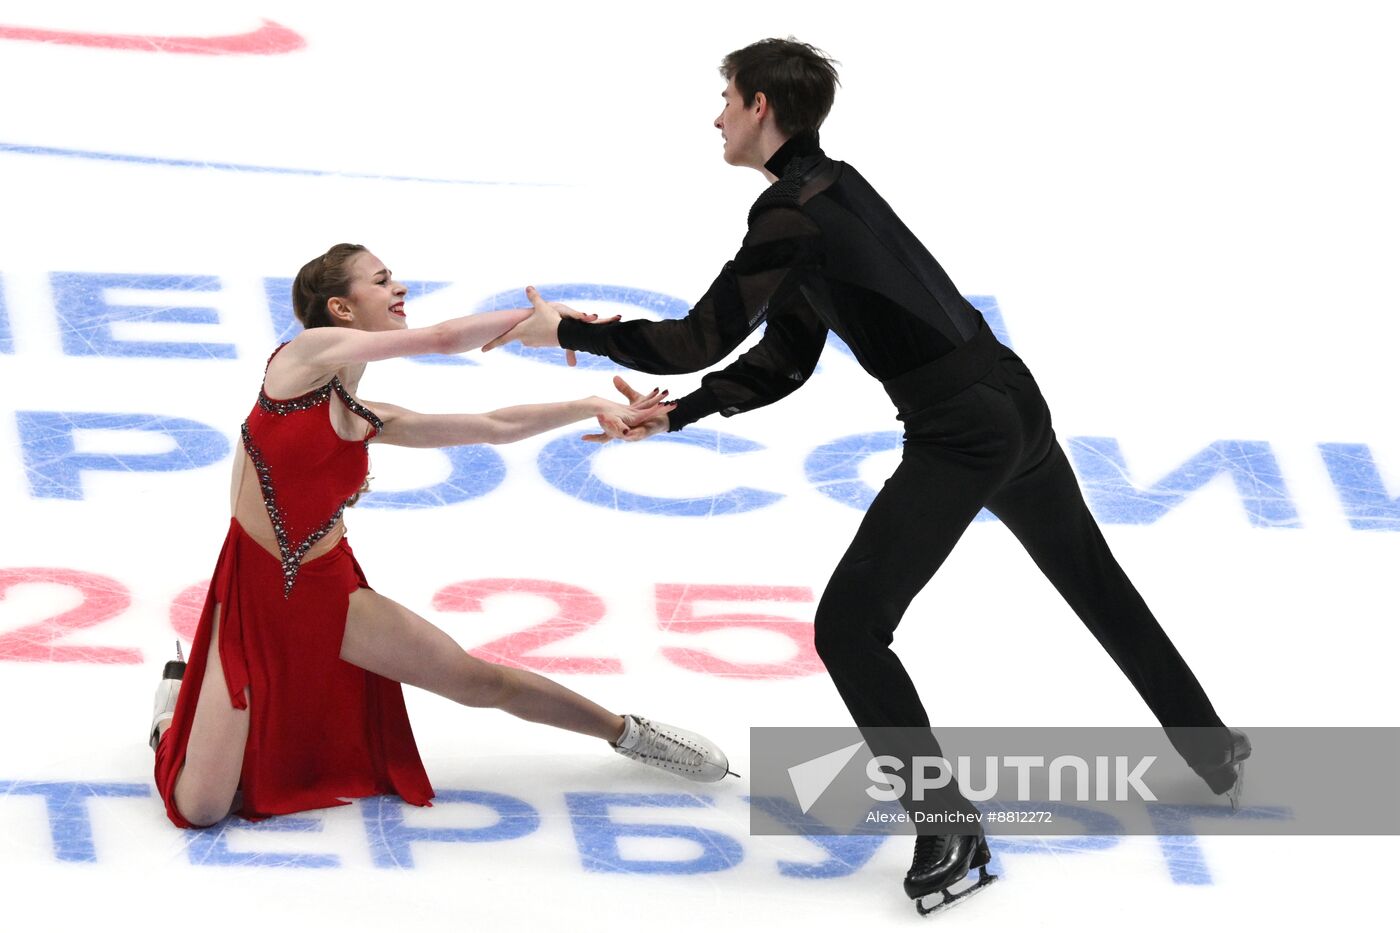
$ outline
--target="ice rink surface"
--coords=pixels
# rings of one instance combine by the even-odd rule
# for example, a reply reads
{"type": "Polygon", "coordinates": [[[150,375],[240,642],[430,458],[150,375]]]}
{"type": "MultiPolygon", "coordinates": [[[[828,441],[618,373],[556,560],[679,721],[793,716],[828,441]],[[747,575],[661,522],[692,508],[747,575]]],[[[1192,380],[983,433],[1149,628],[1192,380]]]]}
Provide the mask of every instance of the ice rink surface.
{"type": "MultiPolygon", "coordinates": [[[[818,928],[1109,929],[1368,927],[1388,902],[1394,839],[1200,836],[995,840],[1001,883],[955,912],[921,922],[900,890],[909,840],[856,849],[747,833],[747,779],[702,788],[638,769],[594,742],[408,691],[410,715],[439,803],[421,812],[389,800],[187,834],[165,821],[143,736],[159,667],[189,627],[226,527],[229,456],[287,316],[287,280],[335,241],[364,242],[410,284],[409,324],[520,303],[526,283],[583,308],[633,316],[683,313],[737,248],[763,179],[720,160],[718,59],[761,36],[794,34],[840,59],[843,83],[822,143],[872,181],[1036,373],[1106,537],[1229,723],[1247,726],[1394,726],[1400,452],[1393,410],[1400,153],[1394,116],[1396,14],[1385,3],[469,4],[59,4],[0,2],[0,873],[0,929],[65,931],[114,922],[199,928],[803,930],[818,928]]],[[[670,442],[584,447],[575,428],[499,448],[443,452],[373,448],[374,491],[347,521],[370,582],[484,654],[541,669],[605,704],[707,732],[745,773],[751,725],[847,725],[846,712],[810,651],[814,601],[897,454],[897,422],[881,389],[833,342],[810,384],[772,409],[701,423],[670,442]]],[[[908,614],[896,642],[937,723],[952,725],[1151,725],[1149,712],[1003,527],[978,521],[908,614]]],[[[567,369],[558,353],[503,352],[375,364],[360,395],[427,411],[468,411],[609,392],[610,367],[567,369]]],[[[698,374],[663,381],[677,396],[698,385],[698,374]]]]}

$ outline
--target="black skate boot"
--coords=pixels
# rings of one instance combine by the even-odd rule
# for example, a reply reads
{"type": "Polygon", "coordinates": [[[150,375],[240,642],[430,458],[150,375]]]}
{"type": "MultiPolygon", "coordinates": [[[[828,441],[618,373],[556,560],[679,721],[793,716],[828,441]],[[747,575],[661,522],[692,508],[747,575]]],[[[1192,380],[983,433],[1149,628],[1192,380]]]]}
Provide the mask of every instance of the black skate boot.
{"type": "Polygon", "coordinates": [[[990,851],[983,835],[920,835],[916,841],[913,861],[904,881],[906,895],[914,900],[920,915],[926,915],[946,908],[981,889],[996,880],[997,876],[988,874],[985,866],[990,862],[990,851]],[[965,877],[972,868],[979,869],[979,877],[976,883],[955,894],[948,889],[965,877]],[[921,897],[942,893],[942,900],[931,907],[924,907],[921,897]]]}
{"type": "Polygon", "coordinates": [[[155,695],[152,720],[149,737],[152,750],[156,749],[159,743],[161,724],[170,720],[173,716],[180,686],[186,666],[180,644],[177,640],[176,649],[177,658],[166,663],[163,672],[163,676],[155,695]]]}
{"type": "Polygon", "coordinates": [[[1213,793],[1228,795],[1232,810],[1238,810],[1243,786],[1243,774],[1244,762],[1252,753],[1252,745],[1246,733],[1236,729],[1228,729],[1230,744],[1222,753],[1222,759],[1205,765],[1193,765],[1193,770],[1206,781],[1213,793]]]}

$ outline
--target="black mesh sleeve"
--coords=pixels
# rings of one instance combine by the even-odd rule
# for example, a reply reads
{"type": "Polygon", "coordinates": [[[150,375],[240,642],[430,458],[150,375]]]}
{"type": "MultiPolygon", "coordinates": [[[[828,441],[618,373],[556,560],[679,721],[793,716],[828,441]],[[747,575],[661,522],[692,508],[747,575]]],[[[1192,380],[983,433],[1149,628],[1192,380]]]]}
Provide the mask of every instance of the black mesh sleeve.
{"type": "Polygon", "coordinates": [[[827,327],[807,303],[796,283],[792,281],[775,301],[763,338],[757,344],[727,367],[703,376],[701,388],[679,400],[669,416],[669,430],[676,431],[706,415],[718,412],[726,417],[770,404],[786,396],[804,384],[814,370],[827,338],[827,327]]]}
{"type": "Polygon", "coordinates": [[[640,320],[603,324],[589,324],[567,318],[560,322],[558,337],[562,347],[609,357],[629,369],[656,374],[690,373],[713,366],[736,348],[768,315],[770,301],[793,272],[819,263],[821,242],[818,227],[797,209],[782,207],[763,211],[754,217],[740,252],[728,262],[702,298],[683,319],[657,321],[640,320]]]}

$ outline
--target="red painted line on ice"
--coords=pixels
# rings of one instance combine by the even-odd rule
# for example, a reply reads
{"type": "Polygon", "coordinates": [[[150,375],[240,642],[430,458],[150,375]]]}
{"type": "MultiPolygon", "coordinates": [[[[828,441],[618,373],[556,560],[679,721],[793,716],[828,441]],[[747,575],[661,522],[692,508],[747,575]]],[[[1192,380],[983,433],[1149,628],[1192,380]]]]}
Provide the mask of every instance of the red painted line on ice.
{"type": "Polygon", "coordinates": [[[263,20],[261,26],[250,32],[232,35],[197,37],[153,36],[73,32],[0,25],[0,39],[43,42],[104,49],[206,55],[242,54],[269,55],[289,53],[306,47],[305,39],[289,28],[268,20],[263,20]]]}

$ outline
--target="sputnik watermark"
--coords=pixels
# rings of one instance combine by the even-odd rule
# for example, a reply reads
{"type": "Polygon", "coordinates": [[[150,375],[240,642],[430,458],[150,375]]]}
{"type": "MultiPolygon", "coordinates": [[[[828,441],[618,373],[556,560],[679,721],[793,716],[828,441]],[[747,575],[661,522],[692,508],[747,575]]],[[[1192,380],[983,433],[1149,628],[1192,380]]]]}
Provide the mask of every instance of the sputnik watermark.
{"type": "MultiPolygon", "coordinates": [[[[1032,782],[1038,770],[1044,769],[1043,780],[1049,789],[1044,799],[1063,801],[1065,772],[1073,771],[1074,801],[1157,801],[1157,797],[1142,779],[1158,756],[1146,756],[1133,761],[1127,756],[1096,756],[1091,763],[1078,755],[1058,755],[1047,764],[1044,756],[1010,755],[985,757],[980,768],[974,769],[971,756],[957,757],[956,776],[960,791],[966,799],[979,802],[997,798],[1001,789],[1000,775],[1005,770],[1015,771],[1017,801],[1032,800],[1032,782]],[[978,772],[983,775],[981,788],[974,785],[978,772]],[[1094,793],[1091,797],[1091,772],[1094,793]]],[[[866,767],[866,775],[873,783],[865,791],[874,801],[891,802],[904,798],[908,790],[912,800],[922,802],[926,792],[949,787],[956,771],[948,759],[938,756],[917,756],[912,759],[912,788],[898,772],[904,764],[895,756],[881,755],[870,759],[866,767]]]]}
{"type": "MultiPolygon", "coordinates": [[[[1074,755],[1060,755],[1049,760],[1039,755],[984,756],[975,767],[973,756],[958,756],[955,764],[942,756],[914,756],[907,781],[902,760],[893,755],[878,755],[866,761],[866,797],[877,802],[892,802],[907,799],[923,803],[927,792],[947,789],[956,777],[961,794],[970,801],[981,802],[1010,796],[1001,793],[1003,786],[1009,787],[1014,772],[1015,800],[1150,802],[1159,798],[1143,780],[1158,756],[1095,756],[1092,760],[1074,755]],[[1066,797],[1066,780],[1072,782],[1072,796],[1066,797]],[[1003,785],[1002,773],[1009,778],[1003,785]]],[[[864,744],[860,742],[787,768],[796,799],[803,813],[808,813],[864,744]]],[[[872,812],[871,819],[885,819],[872,812]]]]}
{"type": "MultiPolygon", "coordinates": [[[[937,755],[915,755],[910,773],[913,786],[902,776],[903,762],[894,755],[874,755],[865,762],[865,777],[873,783],[865,788],[865,796],[879,804],[905,799],[923,803],[925,793],[946,789],[956,776],[960,792],[967,800],[986,801],[1002,795],[1002,772],[1014,772],[1015,800],[1115,801],[1156,801],[1156,795],[1143,779],[1157,756],[1097,755],[1090,760],[1078,755],[1056,755],[1047,763],[1043,755],[986,755],[976,767],[972,755],[959,755],[955,764],[937,755]],[[1065,778],[1071,774],[1073,796],[1065,797],[1065,778]]],[[[786,770],[801,812],[807,814],[866,742],[855,743],[790,767],[786,770]]],[[[872,820],[889,821],[886,817],[872,813],[872,820]]]]}
{"type": "Polygon", "coordinates": [[[1222,797],[1212,778],[1221,756],[1221,727],[941,727],[936,739],[922,727],[754,727],[750,740],[751,830],[755,835],[857,836],[882,834],[959,833],[980,813],[981,829],[988,834],[1067,836],[1303,835],[1400,835],[1400,811],[1393,788],[1400,785],[1400,729],[1349,727],[1254,727],[1248,786],[1240,803],[1222,797]],[[1319,767],[1299,768],[1299,759],[1319,763],[1319,767]],[[1344,777],[1346,793],[1337,793],[1339,777],[1344,777]]]}

